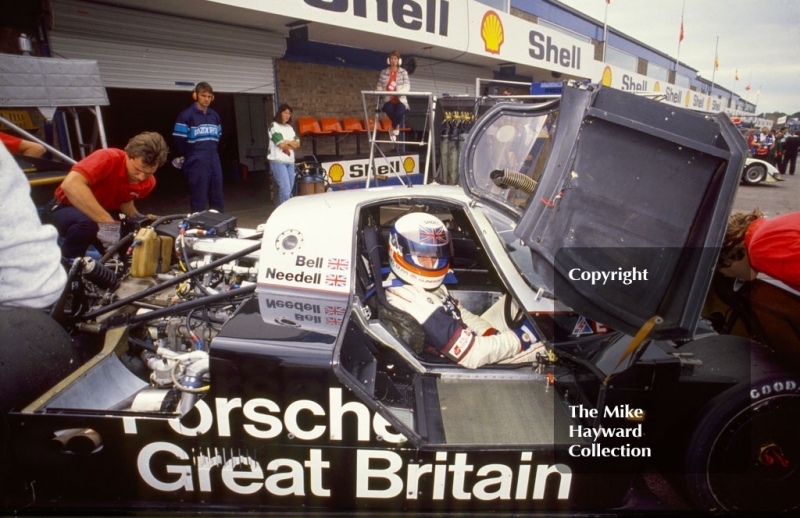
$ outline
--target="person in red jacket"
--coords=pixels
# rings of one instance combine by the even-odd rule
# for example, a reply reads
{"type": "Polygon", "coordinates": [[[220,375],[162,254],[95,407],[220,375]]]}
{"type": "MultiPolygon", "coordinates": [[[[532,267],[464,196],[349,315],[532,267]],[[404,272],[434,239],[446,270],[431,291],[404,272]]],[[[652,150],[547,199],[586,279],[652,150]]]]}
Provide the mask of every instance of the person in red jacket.
{"type": "Polygon", "coordinates": [[[0,141],[8,150],[11,154],[20,154],[37,158],[42,156],[46,151],[45,147],[38,143],[22,139],[6,133],[0,132],[0,141]]]}
{"type": "Polygon", "coordinates": [[[793,289],[800,291],[800,211],[772,218],[765,218],[758,208],[749,213],[736,213],[731,215],[718,261],[718,269],[723,275],[752,281],[760,272],[786,284],[793,289]]]}

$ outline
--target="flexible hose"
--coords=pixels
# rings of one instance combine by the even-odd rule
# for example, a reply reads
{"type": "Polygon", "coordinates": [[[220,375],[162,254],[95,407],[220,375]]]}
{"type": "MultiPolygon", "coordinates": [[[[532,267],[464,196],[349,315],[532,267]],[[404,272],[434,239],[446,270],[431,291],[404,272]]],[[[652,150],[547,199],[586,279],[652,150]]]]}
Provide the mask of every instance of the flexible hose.
{"type": "Polygon", "coordinates": [[[103,264],[115,254],[121,250],[126,248],[131,243],[134,238],[134,234],[130,233],[125,236],[109,247],[106,252],[99,261],[100,264],[103,264]]]}
{"type": "Polygon", "coordinates": [[[71,286],[74,279],[79,275],[83,268],[84,262],[82,258],[75,258],[67,276],[67,281],[63,290],[57,301],[53,306],[49,314],[49,316],[57,320],[59,320],[60,315],[63,310],[67,295],[71,292],[71,286]]]}
{"type": "Polygon", "coordinates": [[[531,178],[521,173],[507,169],[495,170],[490,173],[490,179],[499,187],[504,188],[511,187],[519,189],[528,195],[532,195],[537,182],[531,178]]]}

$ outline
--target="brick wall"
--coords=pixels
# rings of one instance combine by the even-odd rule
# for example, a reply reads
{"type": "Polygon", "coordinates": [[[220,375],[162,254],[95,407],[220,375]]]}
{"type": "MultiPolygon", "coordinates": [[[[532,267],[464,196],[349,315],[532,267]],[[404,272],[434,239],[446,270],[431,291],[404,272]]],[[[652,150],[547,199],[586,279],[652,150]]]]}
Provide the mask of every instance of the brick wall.
{"type": "MultiPolygon", "coordinates": [[[[332,117],[340,120],[345,117],[364,118],[361,91],[374,89],[377,83],[379,72],[375,71],[278,60],[277,65],[278,83],[277,87],[278,103],[288,103],[293,109],[293,118],[295,129],[298,118],[308,116],[317,118],[332,117]]],[[[335,154],[334,137],[339,139],[341,154],[354,154],[356,150],[356,138],[354,134],[344,137],[325,136],[317,139],[317,154],[335,154]]],[[[312,142],[310,137],[301,138],[301,147],[296,155],[301,156],[312,153],[312,142]]],[[[366,135],[361,135],[361,150],[364,154],[369,151],[366,135]]]]}

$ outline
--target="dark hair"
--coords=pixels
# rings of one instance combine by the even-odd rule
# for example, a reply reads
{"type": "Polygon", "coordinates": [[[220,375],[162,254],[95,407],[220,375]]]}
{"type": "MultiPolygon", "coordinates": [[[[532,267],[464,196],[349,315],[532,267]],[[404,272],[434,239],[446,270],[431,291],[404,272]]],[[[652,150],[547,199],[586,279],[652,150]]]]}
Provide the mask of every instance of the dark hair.
{"type": "Polygon", "coordinates": [[[194,91],[199,94],[200,93],[207,92],[213,94],[213,89],[212,87],[209,83],[205,82],[199,82],[195,87],[194,91]]]}
{"type": "Polygon", "coordinates": [[[125,152],[130,159],[140,158],[143,165],[149,167],[156,166],[160,167],[166,162],[168,149],[166,142],[160,134],[155,132],[143,132],[130,139],[125,148],[125,152]]]}
{"type": "Polygon", "coordinates": [[[395,50],[395,51],[390,52],[387,56],[387,59],[391,58],[393,56],[398,57],[396,58],[401,59],[401,56],[399,52],[395,50]]]}
{"type": "Polygon", "coordinates": [[[273,120],[280,124],[284,123],[281,117],[282,112],[288,109],[290,112],[290,119],[286,122],[287,124],[291,122],[291,113],[293,113],[293,109],[289,104],[284,103],[279,106],[277,111],[273,120]]]}

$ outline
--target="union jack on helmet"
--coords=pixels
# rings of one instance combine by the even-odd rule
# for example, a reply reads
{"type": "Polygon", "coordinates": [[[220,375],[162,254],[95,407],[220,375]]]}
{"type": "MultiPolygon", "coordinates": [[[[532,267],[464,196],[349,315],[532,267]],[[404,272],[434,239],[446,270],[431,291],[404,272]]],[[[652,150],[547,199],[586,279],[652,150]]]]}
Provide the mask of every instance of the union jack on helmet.
{"type": "Polygon", "coordinates": [[[389,260],[391,269],[396,276],[407,283],[427,289],[434,289],[441,285],[449,269],[449,263],[452,256],[452,244],[450,232],[439,218],[425,213],[412,213],[403,216],[397,220],[391,231],[389,242],[389,260]]]}

